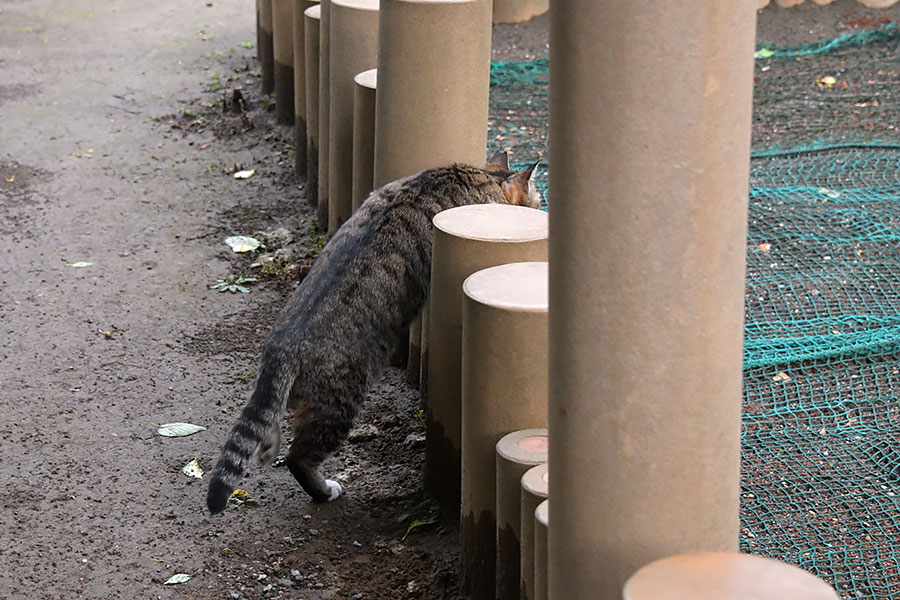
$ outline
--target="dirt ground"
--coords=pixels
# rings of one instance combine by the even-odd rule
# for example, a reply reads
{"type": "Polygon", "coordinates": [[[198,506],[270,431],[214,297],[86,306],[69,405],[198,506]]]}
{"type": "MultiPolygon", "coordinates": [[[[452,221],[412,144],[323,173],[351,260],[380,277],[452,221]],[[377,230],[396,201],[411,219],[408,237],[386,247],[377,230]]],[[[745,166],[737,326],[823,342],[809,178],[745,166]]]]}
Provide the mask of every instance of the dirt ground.
{"type": "MultiPolygon", "coordinates": [[[[252,384],[259,346],[280,307],[322,242],[302,185],[292,177],[292,130],[274,124],[270,100],[260,96],[252,3],[238,0],[133,2],[85,0],[0,0],[0,331],[5,339],[0,355],[0,598],[456,598],[456,522],[439,514],[421,489],[423,432],[418,395],[405,384],[401,371],[390,371],[374,390],[350,442],[325,468],[345,484],[347,494],[333,505],[312,505],[283,467],[252,472],[243,484],[255,501],[210,519],[204,507],[205,483],[180,472],[194,457],[209,470],[252,384]],[[236,255],[223,243],[226,236],[258,233],[276,258],[263,269],[251,266],[260,256],[236,255]],[[248,294],[219,293],[208,286],[230,274],[260,277],[248,294]],[[160,437],[151,424],[181,421],[209,428],[184,439],[160,437]],[[234,88],[242,88],[249,109],[243,115],[222,112],[222,102],[234,88]],[[193,575],[186,584],[163,585],[176,572],[193,575]],[[234,171],[256,169],[251,179],[235,180],[234,171]],[[430,523],[406,531],[415,521],[430,523]]],[[[795,43],[835,35],[878,13],[842,0],[825,8],[767,9],[759,17],[760,40],[795,43]]],[[[526,25],[495,28],[495,59],[514,60],[547,56],[546,16],[526,25]]]]}

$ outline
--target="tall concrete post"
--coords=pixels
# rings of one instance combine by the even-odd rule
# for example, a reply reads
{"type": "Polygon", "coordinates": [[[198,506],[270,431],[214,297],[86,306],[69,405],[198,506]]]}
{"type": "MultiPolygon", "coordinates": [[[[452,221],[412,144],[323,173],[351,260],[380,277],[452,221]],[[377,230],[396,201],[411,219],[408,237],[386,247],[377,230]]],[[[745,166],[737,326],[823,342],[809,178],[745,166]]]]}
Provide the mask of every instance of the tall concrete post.
{"type": "Polygon", "coordinates": [[[329,232],[333,233],[350,215],[352,211],[353,158],[354,90],[354,78],[362,71],[375,68],[377,59],[378,35],[379,0],[331,0],[330,60],[329,175],[329,232]]]}
{"type": "MultiPolygon", "coordinates": [[[[311,205],[319,207],[318,194],[319,146],[319,73],[321,5],[316,5],[304,11],[305,45],[306,105],[307,127],[307,147],[306,151],[307,163],[307,198],[311,205]]],[[[327,226],[327,206],[317,208],[317,219],[321,228],[327,226]],[[325,210],[324,218],[322,208],[325,210]]]]}
{"type": "Polygon", "coordinates": [[[353,149],[352,210],[356,210],[368,196],[373,189],[374,181],[374,151],[375,111],[377,76],[377,69],[371,69],[358,74],[354,79],[353,149]]]}
{"type": "Polygon", "coordinates": [[[543,261],[547,255],[548,219],[545,212],[519,206],[485,204],[459,207],[444,211],[435,216],[432,262],[427,362],[426,449],[425,484],[429,492],[434,495],[448,514],[460,514],[461,448],[462,287],[466,278],[474,272],[493,266],[514,262],[543,261]]]}
{"type": "Polygon", "coordinates": [[[273,52],[274,56],[276,120],[282,124],[294,125],[294,79],[293,56],[293,0],[271,0],[273,13],[273,52]]]}
{"type": "Polygon", "coordinates": [[[511,432],[531,427],[544,427],[547,419],[547,262],[518,262],[489,268],[472,273],[463,283],[462,332],[462,391],[461,588],[473,599],[494,600],[497,547],[496,483],[497,477],[495,450],[498,441],[511,432]]]}
{"type": "Polygon", "coordinates": [[[321,0],[320,5],[319,63],[319,134],[318,138],[319,150],[317,192],[318,220],[320,228],[327,228],[328,224],[329,159],[330,73],[330,24],[331,0],[321,0]]]}
{"type": "Polygon", "coordinates": [[[489,0],[382,0],[379,29],[378,80],[375,133],[375,187],[427,168],[461,162],[479,166],[483,164],[486,154],[491,32],[491,4],[489,0]]]}
{"type": "Polygon", "coordinates": [[[274,65],[273,42],[273,13],[272,0],[257,0],[258,22],[257,36],[258,42],[257,49],[261,67],[262,94],[271,94],[274,90],[274,65]]]}
{"type": "Polygon", "coordinates": [[[295,174],[300,177],[307,177],[307,136],[306,93],[305,27],[304,14],[307,9],[318,4],[318,0],[293,0],[293,33],[294,100],[295,152],[295,174]]]}
{"type": "Polygon", "coordinates": [[[743,302],[755,12],[755,0],[633,0],[629,2],[572,1],[551,3],[550,174],[551,225],[550,262],[550,464],[552,469],[549,546],[549,593],[554,600],[618,599],[625,579],[643,564],[671,553],[738,549],[743,302]]]}

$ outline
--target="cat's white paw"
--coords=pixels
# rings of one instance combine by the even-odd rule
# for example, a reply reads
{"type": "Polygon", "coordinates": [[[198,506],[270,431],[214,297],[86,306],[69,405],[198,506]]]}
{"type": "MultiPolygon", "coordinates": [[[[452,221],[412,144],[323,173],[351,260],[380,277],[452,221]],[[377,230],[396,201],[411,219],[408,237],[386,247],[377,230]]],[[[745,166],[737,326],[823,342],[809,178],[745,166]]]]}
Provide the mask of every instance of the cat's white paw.
{"type": "Polygon", "coordinates": [[[325,482],[330,491],[330,496],[328,502],[333,501],[339,497],[343,491],[342,487],[337,481],[331,480],[326,479],[325,482]]]}

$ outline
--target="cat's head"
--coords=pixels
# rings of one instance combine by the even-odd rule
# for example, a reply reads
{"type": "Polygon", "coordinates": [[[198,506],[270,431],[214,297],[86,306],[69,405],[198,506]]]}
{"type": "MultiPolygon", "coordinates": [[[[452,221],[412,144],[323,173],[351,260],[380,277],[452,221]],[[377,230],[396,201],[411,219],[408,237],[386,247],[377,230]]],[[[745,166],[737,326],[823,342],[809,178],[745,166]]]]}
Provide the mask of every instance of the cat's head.
{"type": "Polygon", "coordinates": [[[501,184],[506,204],[519,205],[534,208],[539,208],[543,199],[532,180],[532,176],[539,161],[519,172],[510,171],[508,153],[502,150],[495,153],[488,161],[484,168],[502,179],[501,184]]]}

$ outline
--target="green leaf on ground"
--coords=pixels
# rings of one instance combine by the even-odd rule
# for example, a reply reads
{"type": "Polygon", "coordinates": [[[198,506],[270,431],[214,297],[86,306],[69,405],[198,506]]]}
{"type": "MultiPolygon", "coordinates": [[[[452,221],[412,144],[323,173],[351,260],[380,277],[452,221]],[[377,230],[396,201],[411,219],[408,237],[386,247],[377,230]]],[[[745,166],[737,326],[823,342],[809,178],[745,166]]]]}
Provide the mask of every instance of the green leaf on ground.
{"type": "Polygon", "coordinates": [[[248,283],[252,283],[259,280],[257,278],[238,276],[231,274],[225,279],[218,279],[215,284],[209,285],[210,289],[214,289],[223,292],[227,291],[233,293],[239,292],[242,293],[249,293],[250,289],[241,284],[248,283]]]}
{"type": "Polygon", "coordinates": [[[433,525],[437,522],[437,518],[433,516],[425,520],[421,520],[417,519],[412,522],[408,527],[402,539],[405,540],[408,535],[413,531],[421,527],[433,525]]]}
{"type": "Polygon", "coordinates": [[[180,584],[186,582],[190,580],[192,576],[188,574],[184,573],[177,573],[165,581],[164,585],[180,584]]]}

